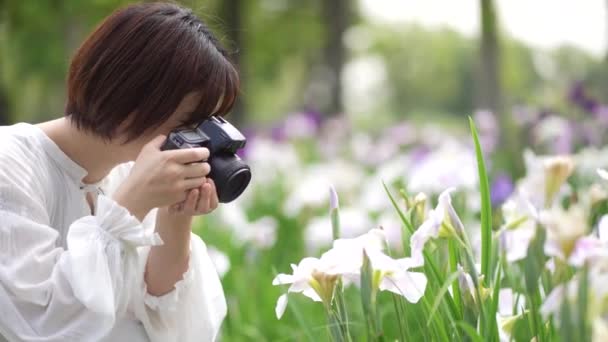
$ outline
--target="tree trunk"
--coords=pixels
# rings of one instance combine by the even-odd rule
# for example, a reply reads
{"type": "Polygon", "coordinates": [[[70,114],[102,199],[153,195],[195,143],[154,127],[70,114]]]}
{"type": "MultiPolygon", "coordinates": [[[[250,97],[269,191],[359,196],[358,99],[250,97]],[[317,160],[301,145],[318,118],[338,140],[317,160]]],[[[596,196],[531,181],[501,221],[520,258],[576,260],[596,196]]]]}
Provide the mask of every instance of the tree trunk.
{"type": "Polygon", "coordinates": [[[11,123],[11,121],[9,115],[9,110],[8,97],[6,93],[6,91],[5,93],[1,87],[0,89],[0,126],[7,125],[11,123]]]}
{"type": "MultiPolygon", "coordinates": [[[[235,63],[239,71],[241,86],[243,90],[246,82],[246,71],[244,67],[243,28],[243,7],[244,3],[240,0],[221,0],[220,14],[225,24],[225,32],[229,39],[229,43],[232,61],[235,63]]],[[[243,124],[246,118],[245,114],[246,110],[246,100],[241,94],[238,98],[234,108],[230,115],[231,121],[237,125],[243,124]]]]}
{"type": "Polygon", "coordinates": [[[345,46],[343,42],[343,36],[349,24],[351,10],[350,5],[350,0],[322,0],[322,10],[327,34],[324,52],[325,63],[330,73],[328,80],[330,83],[330,100],[323,111],[329,115],[341,114],[343,110],[341,77],[342,79],[342,71],[345,61],[345,46]]]}
{"type": "Polygon", "coordinates": [[[606,45],[605,57],[604,55],[604,57],[606,62],[608,62],[608,0],[606,0],[605,5],[605,12],[604,14],[606,19],[604,25],[605,25],[604,29],[605,33],[605,37],[604,37],[606,45]]]}
{"type": "Polygon", "coordinates": [[[496,115],[500,115],[502,105],[499,62],[500,54],[498,40],[496,11],[493,0],[480,0],[481,16],[481,27],[478,86],[475,104],[476,103],[478,109],[485,109],[493,111],[496,115]]]}

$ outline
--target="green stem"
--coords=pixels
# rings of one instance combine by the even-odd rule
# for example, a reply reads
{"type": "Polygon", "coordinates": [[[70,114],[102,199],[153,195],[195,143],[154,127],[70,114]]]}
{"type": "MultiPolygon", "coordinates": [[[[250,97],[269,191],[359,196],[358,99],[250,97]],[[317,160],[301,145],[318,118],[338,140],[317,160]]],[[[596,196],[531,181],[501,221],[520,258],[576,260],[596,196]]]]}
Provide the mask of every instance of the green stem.
{"type": "MultiPolygon", "coordinates": [[[[459,284],[457,278],[453,283],[452,288],[452,292],[453,290],[455,304],[458,310],[458,315],[455,320],[462,320],[462,315],[463,309],[462,298],[459,284]]],[[[449,251],[449,260],[450,268],[451,272],[456,272],[458,269],[458,257],[456,247],[453,241],[449,239],[448,243],[449,251]]]]}
{"type": "Polygon", "coordinates": [[[399,330],[401,341],[405,341],[410,340],[405,338],[405,331],[407,331],[407,320],[402,318],[404,317],[403,316],[401,310],[401,306],[399,302],[401,299],[395,294],[393,294],[392,297],[393,301],[393,305],[397,316],[397,319],[399,330]]]}

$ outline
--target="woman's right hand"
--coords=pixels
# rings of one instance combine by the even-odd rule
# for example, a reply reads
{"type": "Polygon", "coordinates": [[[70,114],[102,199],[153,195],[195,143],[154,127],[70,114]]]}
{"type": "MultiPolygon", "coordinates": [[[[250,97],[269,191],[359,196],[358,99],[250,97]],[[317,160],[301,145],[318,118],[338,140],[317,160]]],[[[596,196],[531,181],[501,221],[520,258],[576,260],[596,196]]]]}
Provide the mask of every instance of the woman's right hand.
{"type": "Polygon", "coordinates": [[[206,183],[206,177],[210,171],[209,163],[199,161],[206,161],[209,156],[209,151],[205,148],[197,148],[161,151],[160,148],[165,140],[166,136],[160,135],[144,146],[138,156],[128,177],[119,187],[114,195],[114,201],[126,208],[141,221],[152,208],[168,206],[184,201],[187,197],[189,190],[198,188],[206,183]]]}

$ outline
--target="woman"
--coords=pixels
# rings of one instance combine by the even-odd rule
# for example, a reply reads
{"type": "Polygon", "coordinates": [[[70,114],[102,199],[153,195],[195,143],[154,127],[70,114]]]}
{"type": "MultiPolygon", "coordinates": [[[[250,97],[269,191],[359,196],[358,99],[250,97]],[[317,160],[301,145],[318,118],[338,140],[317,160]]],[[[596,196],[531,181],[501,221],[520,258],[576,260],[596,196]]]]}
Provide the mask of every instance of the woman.
{"type": "Polygon", "coordinates": [[[78,49],[70,65],[67,87],[68,98],[64,117],[35,125],[22,123],[0,128],[0,340],[21,341],[214,341],[227,311],[221,284],[202,241],[190,231],[193,216],[209,213],[217,207],[218,201],[213,181],[205,177],[211,170],[205,161],[209,153],[205,148],[167,151],[159,150],[166,136],[173,129],[198,123],[213,114],[224,115],[232,108],[238,91],[238,74],[218,42],[203,23],[188,10],[173,4],[147,3],[125,7],[106,18],[78,49]]]}

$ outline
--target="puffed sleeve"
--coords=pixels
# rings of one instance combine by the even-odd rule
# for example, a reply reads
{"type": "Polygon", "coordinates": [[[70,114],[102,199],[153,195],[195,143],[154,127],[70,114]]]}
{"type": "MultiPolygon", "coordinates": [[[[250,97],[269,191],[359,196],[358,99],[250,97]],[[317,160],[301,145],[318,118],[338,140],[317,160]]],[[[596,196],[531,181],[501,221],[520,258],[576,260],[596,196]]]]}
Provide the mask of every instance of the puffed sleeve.
{"type": "MultiPolygon", "coordinates": [[[[141,320],[151,341],[215,341],[227,311],[224,293],[216,270],[207,252],[206,246],[200,238],[193,234],[191,239],[189,268],[183,276],[175,285],[174,290],[160,297],[153,296],[147,292],[146,284],[142,281],[140,293],[141,297],[134,309],[136,317],[141,320]]],[[[142,273],[150,248],[141,248],[140,267],[142,273]]]]}
{"type": "MultiPolygon", "coordinates": [[[[132,308],[137,319],[141,320],[151,342],[178,341],[188,342],[211,341],[216,341],[222,322],[226,315],[227,309],[225,297],[218,273],[207,251],[206,245],[198,235],[191,234],[189,266],[182,279],[177,282],[172,291],[160,297],[149,294],[144,278],[145,268],[150,250],[150,246],[144,246],[138,249],[139,253],[139,270],[138,274],[139,286],[135,289],[132,301],[132,308]]],[[[112,172],[107,191],[113,192],[124,179],[132,166],[132,162],[118,167],[112,172]]],[[[143,225],[147,235],[155,231],[156,214],[157,210],[153,210],[144,220],[143,225]]]]}
{"type": "Polygon", "coordinates": [[[67,234],[67,250],[57,246],[59,232],[48,224],[49,220],[43,201],[31,192],[24,190],[17,177],[5,177],[0,169],[0,334],[10,341],[98,341],[112,329],[117,318],[123,315],[132,299],[132,289],[138,285],[137,273],[139,260],[138,247],[160,244],[160,236],[146,233],[141,223],[126,210],[108,197],[100,196],[97,201],[96,215],[81,217],[72,223],[67,234]]]}

